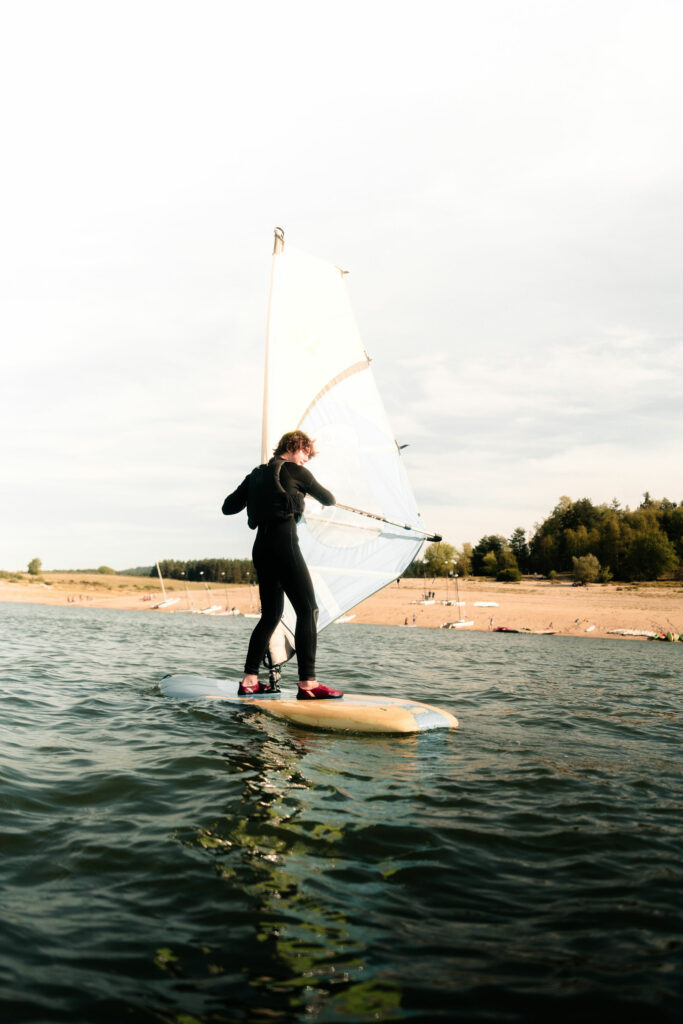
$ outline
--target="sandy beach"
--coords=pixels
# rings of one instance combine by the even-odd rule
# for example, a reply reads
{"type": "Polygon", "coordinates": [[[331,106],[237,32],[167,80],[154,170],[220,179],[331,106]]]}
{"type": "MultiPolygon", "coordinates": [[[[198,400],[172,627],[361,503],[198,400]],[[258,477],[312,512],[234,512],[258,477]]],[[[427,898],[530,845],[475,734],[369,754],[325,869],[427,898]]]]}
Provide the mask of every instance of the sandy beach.
{"type": "MultiPolygon", "coordinates": [[[[453,583],[441,578],[433,582],[409,579],[394,583],[356,607],[351,613],[350,626],[356,623],[431,628],[464,619],[469,625],[456,628],[483,631],[502,629],[524,632],[593,637],[615,637],[614,630],[683,633],[683,584],[666,585],[598,584],[575,588],[570,582],[554,583],[544,580],[526,580],[518,584],[502,584],[481,578],[460,581],[460,605],[443,603],[457,599],[453,583]]],[[[0,601],[133,610],[162,614],[198,612],[215,609],[208,614],[219,614],[235,607],[242,614],[258,614],[258,595],[256,587],[185,584],[173,580],[165,581],[166,598],[174,602],[158,609],[164,598],[157,579],[100,574],[47,572],[36,578],[22,574],[21,580],[0,580],[0,601]]]]}

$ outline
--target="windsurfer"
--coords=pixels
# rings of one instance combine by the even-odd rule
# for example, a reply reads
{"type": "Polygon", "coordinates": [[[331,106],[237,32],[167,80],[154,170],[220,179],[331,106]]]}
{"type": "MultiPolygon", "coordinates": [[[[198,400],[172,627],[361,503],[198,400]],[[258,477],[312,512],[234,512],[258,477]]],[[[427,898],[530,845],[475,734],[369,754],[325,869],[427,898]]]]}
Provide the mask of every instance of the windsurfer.
{"type": "Polygon", "coordinates": [[[303,513],[305,496],[309,494],[323,505],[335,505],[335,497],[317,482],[305,465],[316,454],[314,443],[303,431],[295,430],[282,436],[269,463],[255,468],[224,501],[221,511],[228,516],[247,509],[249,527],[257,530],[252,556],[258,578],[261,603],[261,617],[250,637],[243,678],[238,689],[239,695],[269,692],[271,687],[258,681],[258,671],[267,651],[270,640],[282,616],[286,594],[296,613],[295,645],[299,674],[297,699],[320,699],[342,697],[342,692],[318,683],[315,670],[318,610],[312,580],[299,546],[296,525],[303,513]]]}

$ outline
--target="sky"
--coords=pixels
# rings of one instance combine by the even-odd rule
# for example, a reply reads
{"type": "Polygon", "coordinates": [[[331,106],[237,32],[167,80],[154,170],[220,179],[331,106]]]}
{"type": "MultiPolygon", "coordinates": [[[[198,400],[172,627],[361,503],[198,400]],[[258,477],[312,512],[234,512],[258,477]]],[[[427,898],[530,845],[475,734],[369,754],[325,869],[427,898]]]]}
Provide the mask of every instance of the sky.
{"type": "Polygon", "coordinates": [[[29,0],[0,4],[0,340],[1,480],[0,568],[17,571],[37,556],[45,569],[148,565],[158,558],[248,557],[253,537],[242,518],[221,516],[222,501],[259,459],[263,359],[273,227],[283,226],[287,242],[344,268],[355,315],[408,470],[425,525],[455,545],[542,522],[563,495],[637,507],[643,494],[683,501],[680,452],[683,433],[683,6],[676,0],[484,0],[472,2],[201,2],[29,0]]]}

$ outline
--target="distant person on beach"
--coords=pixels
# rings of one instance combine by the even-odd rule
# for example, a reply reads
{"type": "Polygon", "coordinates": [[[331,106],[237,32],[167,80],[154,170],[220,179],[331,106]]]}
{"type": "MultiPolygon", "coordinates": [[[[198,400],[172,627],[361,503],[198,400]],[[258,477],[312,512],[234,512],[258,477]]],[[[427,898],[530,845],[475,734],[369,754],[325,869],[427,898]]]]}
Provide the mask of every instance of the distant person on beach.
{"type": "Polygon", "coordinates": [[[323,505],[335,505],[335,497],[317,482],[305,465],[316,453],[313,441],[303,431],[295,430],[282,436],[269,463],[255,468],[225,500],[222,507],[223,514],[232,515],[246,508],[250,528],[257,530],[252,556],[258,579],[261,608],[261,617],[250,637],[243,678],[237,692],[241,695],[272,692],[274,687],[258,682],[259,668],[266,655],[271,638],[282,617],[285,594],[296,612],[295,645],[299,678],[297,699],[322,699],[343,697],[342,692],[318,683],[315,670],[318,608],[310,575],[300,550],[296,525],[303,515],[305,495],[309,494],[323,505]]]}

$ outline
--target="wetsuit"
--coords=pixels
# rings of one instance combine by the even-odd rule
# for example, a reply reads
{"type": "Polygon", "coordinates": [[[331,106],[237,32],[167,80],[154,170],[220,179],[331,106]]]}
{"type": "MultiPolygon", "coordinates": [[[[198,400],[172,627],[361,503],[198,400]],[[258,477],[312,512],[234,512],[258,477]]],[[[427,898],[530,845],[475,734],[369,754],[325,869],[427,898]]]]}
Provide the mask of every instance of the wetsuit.
{"type": "Polygon", "coordinates": [[[335,505],[335,497],[317,482],[308,469],[275,457],[265,466],[257,467],[223,503],[222,512],[228,516],[247,508],[249,525],[257,530],[252,556],[258,577],[261,606],[261,617],[251,636],[244,670],[246,674],[257,675],[268,648],[269,641],[282,616],[286,594],[296,613],[295,643],[300,681],[314,679],[317,638],[317,622],[318,610],[310,574],[299,547],[296,525],[302,516],[305,496],[309,494],[323,505],[335,505]]]}

